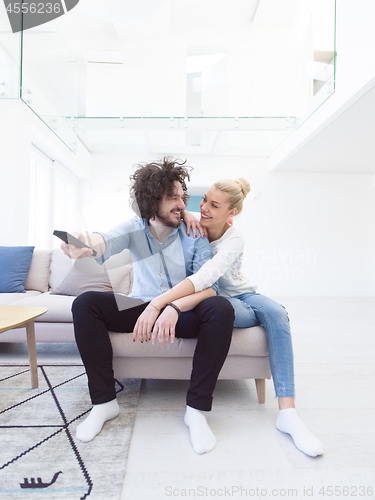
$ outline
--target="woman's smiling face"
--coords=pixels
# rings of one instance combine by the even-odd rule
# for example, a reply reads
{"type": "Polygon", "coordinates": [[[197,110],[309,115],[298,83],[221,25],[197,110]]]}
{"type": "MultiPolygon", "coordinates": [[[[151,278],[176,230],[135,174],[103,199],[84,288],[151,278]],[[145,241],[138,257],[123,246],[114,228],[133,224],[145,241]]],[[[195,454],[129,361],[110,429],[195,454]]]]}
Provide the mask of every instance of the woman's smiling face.
{"type": "Polygon", "coordinates": [[[230,210],[227,195],[213,186],[211,186],[206,193],[200,203],[201,216],[200,221],[201,225],[208,228],[213,227],[219,227],[225,225],[228,219],[235,215],[235,209],[230,210]]]}

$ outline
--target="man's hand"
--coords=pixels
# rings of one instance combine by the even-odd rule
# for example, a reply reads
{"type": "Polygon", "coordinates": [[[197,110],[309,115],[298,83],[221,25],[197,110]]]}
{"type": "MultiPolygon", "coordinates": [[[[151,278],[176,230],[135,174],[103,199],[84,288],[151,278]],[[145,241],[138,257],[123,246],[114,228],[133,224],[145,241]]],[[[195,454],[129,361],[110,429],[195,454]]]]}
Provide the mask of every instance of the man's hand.
{"type": "Polygon", "coordinates": [[[160,346],[169,345],[169,336],[173,344],[175,337],[175,327],[179,316],[177,312],[174,308],[167,306],[162,313],[158,318],[153,329],[152,334],[152,344],[155,344],[156,340],[156,337],[158,337],[160,346]]]}
{"type": "MultiPolygon", "coordinates": [[[[72,244],[68,244],[63,241],[60,246],[66,256],[67,255],[70,259],[75,259],[92,256],[92,250],[87,248],[79,248],[72,244]]],[[[87,240],[83,233],[76,232],[72,234],[78,239],[86,244],[88,244],[87,240]]]]}
{"type": "Polygon", "coordinates": [[[207,231],[191,213],[183,209],[182,213],[182,217],[187,227],[187,235],[190,236],[190,231],[191,229],[195,238],[197,237],[197,234],[196,229],[198,228],[203,238],[208,236],[208,235],[207,231]]]}
{"type": "Polygon", "coordinates": [[[159,312],[156,308],[149,304],[140,316],[139,316],[133,331],[133,341],[136,341],[137,337],[141,342],[151,340],[151,332],[155,322],[159,313],[159,312]]]}

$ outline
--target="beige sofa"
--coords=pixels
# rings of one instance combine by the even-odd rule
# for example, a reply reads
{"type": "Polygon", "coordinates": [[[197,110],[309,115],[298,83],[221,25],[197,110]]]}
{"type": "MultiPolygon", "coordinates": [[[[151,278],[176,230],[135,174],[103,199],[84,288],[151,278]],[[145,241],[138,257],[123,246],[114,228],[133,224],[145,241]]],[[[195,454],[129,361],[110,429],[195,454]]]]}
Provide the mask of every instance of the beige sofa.
{"type": "MultiPolygon", "coordinates": [[[[71,305],[76,295],[88,288],[105,291],[113,291],[127,295],[131,290],[133,277],[132,264],[127,250],[118,255],[112,257],[101,267],[90,259],[86,259],[87,265],[78,261],[74,262],[64,255],[60,249],[51,251],[35,250],[25,286],[26,293],[0,293],[0,305],[23,305],[44,306],[50,308],[46,314],[36,319],[35,324],[36,342],[74,342],[74,334],[71,310],[71,305]]],[[[114,366],[115,376],[119,378],[190,379],[192,359],[196,343],[196,339],[177,339],[174,343],[164,347],[132,341],[132,335],[115,333],[110,333],[114,356],[114,366]]],[[[255,379],[259,403],[265,402],[265,379],[271,377],[266,336],[262,326],[245,329],[234,328],[233,336],[229,354],[220,374],[219,379],[255,379]]],[[[0,342],[26,342],[25,329],[16,329],[0,334],[0,342]]]]}

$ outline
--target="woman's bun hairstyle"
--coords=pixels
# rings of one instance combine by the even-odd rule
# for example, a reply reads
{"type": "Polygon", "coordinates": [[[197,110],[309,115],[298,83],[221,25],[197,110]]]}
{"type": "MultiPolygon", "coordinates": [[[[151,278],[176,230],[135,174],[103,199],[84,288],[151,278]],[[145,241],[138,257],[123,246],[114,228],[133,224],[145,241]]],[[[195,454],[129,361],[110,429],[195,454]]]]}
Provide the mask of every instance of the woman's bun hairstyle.
{"type": "Polygon", "coordinates": [[[243,201],[246,197],[250,190],[250,185],[248,181],[244,178],[239,178],[235,180],[229,179],[222,180],[215,183],[214,184],[215,189],[217,189],[225,193],[227,196],[230,209],[236,208],[238,214],[242,211],[242,207],[243,201]]]}
{"type": "Polygon", "coordinates": [[[245,199],[247,195],[250,191],[250,185],[248,181],[244,178],[240,177],[235,180],[240,186],[241,190],[243,194],[243,198],[245,199]]]}

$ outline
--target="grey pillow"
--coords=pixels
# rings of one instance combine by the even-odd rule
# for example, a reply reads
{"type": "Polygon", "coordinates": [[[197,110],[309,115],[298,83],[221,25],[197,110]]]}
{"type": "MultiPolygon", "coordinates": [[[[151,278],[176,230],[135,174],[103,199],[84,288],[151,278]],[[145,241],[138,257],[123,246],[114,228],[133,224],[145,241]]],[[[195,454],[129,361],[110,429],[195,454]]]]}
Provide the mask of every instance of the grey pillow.
{"type": "Polygon", "coordinates": [[[106,269],[98,264],[93,259],[77,259],[74,265],[61,283],[57,287],[50,290],[50,294],[77,296],[84,292],[89,291],[112,292],[112,286],[106,269]]]}

